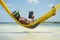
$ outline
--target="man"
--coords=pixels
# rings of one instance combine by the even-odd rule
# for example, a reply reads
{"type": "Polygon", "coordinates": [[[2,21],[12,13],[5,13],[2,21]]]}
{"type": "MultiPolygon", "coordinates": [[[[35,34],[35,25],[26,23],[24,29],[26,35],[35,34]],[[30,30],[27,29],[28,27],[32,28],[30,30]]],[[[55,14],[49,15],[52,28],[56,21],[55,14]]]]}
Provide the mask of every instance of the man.
{"type": "Polygon", "coordinates": [[[24,24],[30,24],[32,21],[34,17],[35,16],[32,16],[32,20],[30,20],[30,21],[25,18],[21,17],[20,18],[19,10],[17,10],[13,12],[14,17],[21,23],[24,24]]]}

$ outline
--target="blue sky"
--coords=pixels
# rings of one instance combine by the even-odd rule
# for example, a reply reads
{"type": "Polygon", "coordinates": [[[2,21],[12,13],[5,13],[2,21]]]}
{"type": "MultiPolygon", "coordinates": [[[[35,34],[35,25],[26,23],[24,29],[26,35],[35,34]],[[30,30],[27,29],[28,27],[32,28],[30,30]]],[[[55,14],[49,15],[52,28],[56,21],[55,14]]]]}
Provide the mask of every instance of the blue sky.
{"type": "MultiPolygon", "coordinates": [[[[29,11],[34,11],[34,13],[35,19],[36,19],[43,15],[50,10],[53,5],[58,5],[56,4],[60,3],[60,0],[4,0],[8,7],[11,11],[12,12],[18,9],[19,9],[20,13],[21,16],[28,19],[29,11]]],[[[6,10],[2,10],[4,9],[0,6],[0,22],[14,22],[14,20],[4,11],[6,10]]],[[[56,15],[52,17],[45,21],[60,21],[60,11],[59,13],[60,9],[59,8],[56,12],[56,15]]]]}

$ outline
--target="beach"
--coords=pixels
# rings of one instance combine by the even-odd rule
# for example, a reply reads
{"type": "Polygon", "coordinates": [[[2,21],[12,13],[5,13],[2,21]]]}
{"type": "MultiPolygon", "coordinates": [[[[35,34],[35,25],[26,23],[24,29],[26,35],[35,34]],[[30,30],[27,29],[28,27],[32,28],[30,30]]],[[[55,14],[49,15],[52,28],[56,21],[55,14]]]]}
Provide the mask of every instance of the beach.
{"type": "Polygon", "coordinates": [[[49,23],[45,24],[41,24],[34,29],[29,29],[21,26],[17,24],[0,24],[0,40],[60,40],[60,24],[50,24],[52,23],[48,24],[49,23]]]}

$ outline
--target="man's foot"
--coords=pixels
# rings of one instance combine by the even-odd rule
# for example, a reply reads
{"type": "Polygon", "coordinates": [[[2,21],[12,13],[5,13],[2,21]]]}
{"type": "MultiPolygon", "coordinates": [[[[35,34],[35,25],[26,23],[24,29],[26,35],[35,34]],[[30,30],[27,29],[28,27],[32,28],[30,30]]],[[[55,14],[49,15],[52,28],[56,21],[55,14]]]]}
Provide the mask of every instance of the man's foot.
{"type": "Polygon", "coordinates": [[[20,17],[19,10],[15,10],[13,13],[14,17],[17,19],[20,17]]]}

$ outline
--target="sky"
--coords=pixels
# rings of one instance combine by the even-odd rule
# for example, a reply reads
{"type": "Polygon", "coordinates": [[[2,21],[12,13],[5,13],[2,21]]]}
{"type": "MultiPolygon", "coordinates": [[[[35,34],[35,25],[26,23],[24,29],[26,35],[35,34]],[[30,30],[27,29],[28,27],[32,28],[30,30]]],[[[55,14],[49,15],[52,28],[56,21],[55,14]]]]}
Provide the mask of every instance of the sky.
{"type": "MultiPolygon", "coordinates": [[[[4,1],[7,5],[8,7],[11,11],[12,12],[18,9],[19,9],[19,10],[21,17],[27,18],[28,20],[29,11],[33,11],[34,13],[35,18],[33,19],[36,19],[43,15],[51,9],[53,5],[54,6],[58,4],[59,2],[60,4],[60,0],[4,0],[4,1]]],[[[15,22],[7,13],[6,11],[5,13],[5,11],[2,7],[1,5],[0,8],[0,22],[15,22]]],[[[52,17],[45,21],[60,21],[60,11],[59,13],[60,9],[60,8],[56,11],[56,15],[52,17]]]]}

